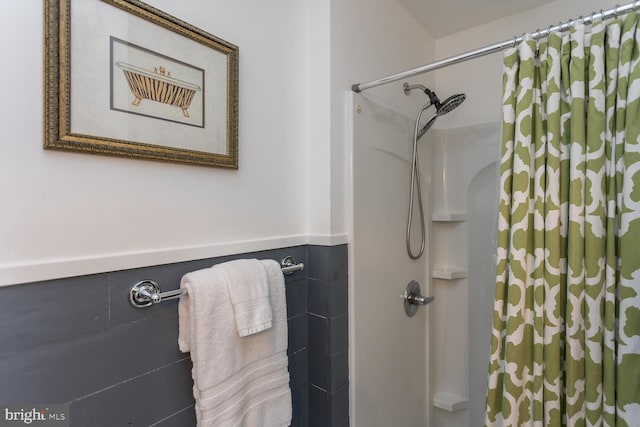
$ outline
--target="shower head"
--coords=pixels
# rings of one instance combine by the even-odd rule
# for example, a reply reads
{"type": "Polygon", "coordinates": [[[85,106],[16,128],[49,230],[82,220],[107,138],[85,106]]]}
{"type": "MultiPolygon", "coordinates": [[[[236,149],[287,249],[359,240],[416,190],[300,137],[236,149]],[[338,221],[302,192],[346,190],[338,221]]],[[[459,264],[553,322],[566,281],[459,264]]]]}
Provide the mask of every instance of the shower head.
{"type": "Polygon", "coordinates": [[[466,98],[466,94],[457,94],[452,96],[451,96],[441,103],[434,104],[437,109],[437,115],[440,116],[444,115],[450,112],[459,106],[464,102],[466,98]]]}
{"type": "Polygon", "coordinates": [[[436,116],[442,116],[450,112],[462,104],[466,98],[466,94],[458,94],[448,97],[444,102],[440,102],[440,101],[436,94],[429,89],[425,88],[424,92],[429,96],[430,102],[436,109],[436,116]]]}

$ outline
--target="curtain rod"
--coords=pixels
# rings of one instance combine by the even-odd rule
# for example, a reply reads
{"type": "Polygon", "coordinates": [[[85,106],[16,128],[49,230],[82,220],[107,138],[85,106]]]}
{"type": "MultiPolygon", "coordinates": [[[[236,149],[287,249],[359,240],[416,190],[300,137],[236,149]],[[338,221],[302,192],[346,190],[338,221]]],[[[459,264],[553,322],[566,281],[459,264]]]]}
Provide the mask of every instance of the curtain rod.
{"type": "MultiPolygon", "coordinates": [[[[370,81],[362,83],[353,84],[351,88],[353,92],[358,93],[371,88],[442,68],[504,50],[509,47],[514,47],[525,39],[525,34],[518,37],[514,36],[512,39],[490,45],[477,49],[409,70],[370,81]]],[[[578,23],[589,24],[599,19],[604,20],[635,10],[640,5],[640,1],[635,1],[631,3],[606,10],[601,10],[586,17],[581,16],[577,19],[571,19],[565,23],[561,23],[543,30],[537,30],[530,35],[535,40],[546,37],[553,32],[560,32],[568,30],[574,25],[578,23]]]]}

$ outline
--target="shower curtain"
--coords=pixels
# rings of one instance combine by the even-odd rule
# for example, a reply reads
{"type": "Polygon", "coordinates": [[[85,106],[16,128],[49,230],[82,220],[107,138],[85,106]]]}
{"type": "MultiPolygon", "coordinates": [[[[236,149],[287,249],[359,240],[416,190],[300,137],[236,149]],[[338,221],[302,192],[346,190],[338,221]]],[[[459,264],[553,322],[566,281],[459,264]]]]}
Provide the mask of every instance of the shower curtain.
{"type": "Polygon", "coordinates": [[[501,164],[497,278],[485,426],[640,426],[640,32],[637,28],[638,17],[634,12],[620,19],[594,23],[589,33],[583,24],[574,26],[569,33],[550,35],[546,41],[527,40],[504,53],[503,138],[501,164]]]}

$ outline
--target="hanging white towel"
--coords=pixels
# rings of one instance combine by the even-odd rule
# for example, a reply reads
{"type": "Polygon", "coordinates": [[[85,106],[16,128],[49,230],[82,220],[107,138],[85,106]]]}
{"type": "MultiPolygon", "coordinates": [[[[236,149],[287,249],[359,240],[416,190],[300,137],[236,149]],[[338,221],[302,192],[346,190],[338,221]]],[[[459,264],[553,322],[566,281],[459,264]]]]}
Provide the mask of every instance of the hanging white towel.
{"type": "Polygon", "coordinates": [[[237,333],[224,264],[186,274],[180,285],[188,292],[179,302],[179,347],[182,352],[190,351],[193,364],[194,395],[196,402],[196,415],[199,427],[285,427],[290,425],[292,411],[288,369],[286,304],[284,280],[280,267],[276,261],[266,260],[260,262],[266,271],[273,316],[271,329],[241,338],[237,333]]]}
{"type": "Polygon", "coordinates": [[[261,262],[256,259],[241,259],[218,265],[226,276],[227,284],[232,305],[238,334],[242,337],[262,331],[272,326],[272,310],[267,273],[261,262]]]}

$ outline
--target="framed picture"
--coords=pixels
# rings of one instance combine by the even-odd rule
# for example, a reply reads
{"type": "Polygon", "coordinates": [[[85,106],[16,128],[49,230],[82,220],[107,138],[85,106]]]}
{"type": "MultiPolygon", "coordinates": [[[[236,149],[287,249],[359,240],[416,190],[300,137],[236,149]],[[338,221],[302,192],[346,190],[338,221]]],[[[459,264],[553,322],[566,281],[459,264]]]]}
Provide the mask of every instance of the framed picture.
{"type": "Polygon", "coordinates": [[[238,47],[137,0],[45,0],[45,67],[44,148],[47,148],[238,169],[238,47]]]}

